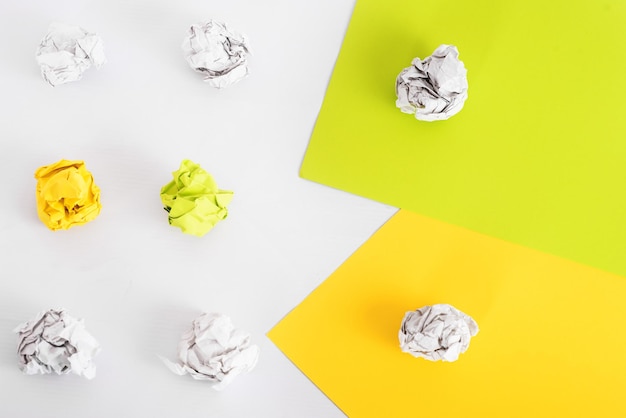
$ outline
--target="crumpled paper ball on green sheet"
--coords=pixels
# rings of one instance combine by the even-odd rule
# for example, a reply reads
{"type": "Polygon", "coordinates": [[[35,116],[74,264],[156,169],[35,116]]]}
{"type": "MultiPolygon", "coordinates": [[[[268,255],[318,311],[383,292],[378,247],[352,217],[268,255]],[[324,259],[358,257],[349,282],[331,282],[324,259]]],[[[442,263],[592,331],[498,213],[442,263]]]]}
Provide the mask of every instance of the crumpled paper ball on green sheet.
{"type": "Polygon", "coordinates": [[[185,233],[202,236],[210,230],[221,220],[225,219],[228,213],[227,206],[233,198],[233,191],[219,190],[212,176],[197,164],[189,160],[183,160],[178,170],[173,173],[174,180],[161,188],[161,199],[165,209],[169,214],[168,218],[170,225],[178,227],[185,233]]]}

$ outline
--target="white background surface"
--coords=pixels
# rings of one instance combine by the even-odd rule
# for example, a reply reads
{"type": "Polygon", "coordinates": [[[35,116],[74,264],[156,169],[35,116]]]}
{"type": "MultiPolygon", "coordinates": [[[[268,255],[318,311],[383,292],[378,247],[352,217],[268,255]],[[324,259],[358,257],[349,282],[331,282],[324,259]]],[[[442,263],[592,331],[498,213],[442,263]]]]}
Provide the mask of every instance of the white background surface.
{"type": "Polygon", "coordinates": [[[339,417],[344,415],[266,338],[265,334],[316,287],[394,213],[396,209],[300,179],[298,171],[354,6],[354,0],[285,1],[113,0],[1,0],[0,7],[0,175],[4,200],[0,208],[0,417],[339,417]],[[229,314],[236,327],[249,331],[262,350],[258,367],[219,393],[192,378],[173,375],[158,360],[157,353],[174,360],[179,337],[202,310],[229,314]],[[103,349],[97,359],[97,377],[91,382],[73,375],[25,376],[17,368],[15,326],[52,307],[65,307],[70,315],[85,318],[87,328],[99,341],[103,349]],[[53,233],[36,216],[34,170],[62,159],[83,159],[102,191],[103,211],[93,223],[53,233]],[[158,193],[185,157],[199,163],[214,176],[219,186],[236,192],[227,219],[201,239],[169,226],[158,193]],[[180,46],[188,25],[213,17],[248,35],[253,51],[250,77],[221,92],[210,87],[185,63],[180,46]],[[33,54],[52,20],[79,25],[102,36],[108,63],[99,71],[90,69],[79,82],[51,88],[41,77],[33,54]]]}

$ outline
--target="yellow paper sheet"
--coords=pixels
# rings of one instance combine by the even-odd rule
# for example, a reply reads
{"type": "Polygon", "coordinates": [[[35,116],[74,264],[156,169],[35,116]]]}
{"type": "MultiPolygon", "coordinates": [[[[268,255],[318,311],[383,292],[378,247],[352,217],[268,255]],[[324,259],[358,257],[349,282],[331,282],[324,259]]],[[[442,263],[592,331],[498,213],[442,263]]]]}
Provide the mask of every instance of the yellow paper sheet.
{"type": "Polygon", "coordinates": [[[622,277],[405,211],[400,211],[318,288],[267,334],[273,342],[334,402],[350,417],[548,417],[626,417],[626,404],[623,400],[626,385],[626,334],[623,330],[626,317],[626,282],[622,277]],[[481,328],[467,351],[454,363],[431,362],[400,352],[397,335],[404,312],[435,303],[449,303],[473,317],[481,328]]]}

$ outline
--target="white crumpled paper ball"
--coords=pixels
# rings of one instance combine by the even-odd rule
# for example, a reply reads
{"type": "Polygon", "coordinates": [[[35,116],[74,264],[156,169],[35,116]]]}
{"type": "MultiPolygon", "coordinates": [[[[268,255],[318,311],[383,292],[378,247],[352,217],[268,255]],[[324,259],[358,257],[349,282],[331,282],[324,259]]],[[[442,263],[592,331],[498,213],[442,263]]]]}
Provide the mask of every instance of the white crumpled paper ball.
{"type": "Polygon", "coordinates": [[[409,353],[416,357],[420,357],[434,361],[440,360],[449,362],[457,360],[459,355],[468,349],[471,337],[478,333],[478,326],[472,318],[450,305],[444,304],[436,304],[431,306],[426,306],[414,311],[410,311],[405,314],[399,333],[400,346],[403,352],[409,353]]]}
{"type": "Polygon", "coordinates": [[[99,69],[106,61],[101,38],[95,34],[88,32],[81,27],[59,23],[50,24],[49,32],[41,42],[36,53],[36,58],[41,70],[42,76],[50,85],[54,86],[81,79],[83,72],[89,69],[92,65],[99,69]]]}
{"type": "Polygon", "coordinates": [[[443,44],[436,49],[432,55],[422,60],[415,58],[411,66],[404,69],[398,76],[396,80],[396,91],[397,97],[396,106],[404,113],[414,114],[417,120],[428,121],[445,120],[456,114],[462,109],[467,96],[468,84],[466,76],[467,72],[462,61],[458,60],[458,52],[457,47],[443,44]]]}
{"type": "Polygon", "coordinates": [[[192,328],[183,335],[178,347],[178,363],[174,363],[166,359],[161,358],[171,371],[179,375],[190,374],[194,379],[210,381],[214,383],[213,388],[220,391],[231,382],[237,375],[248,372],[254,368],[258,360],[259,352],[258,346],[250,344],[250,338],[248,334],[234,328],[229,317],[215,313],[204,313],[192,322],[192,328]]]}
{"type": "Polygon", "coordinates": [[[52,373],[61,374],[73,373],[91,380],[95,376],[96,368],[92,361],[100,350],[98,342],[85,330],[83,320],[75,318],[69,315],[62,309],[58,310],[51,309],[40,313],[34,319],[18,326],[14,331],[18,334],[18,345],[19,367],[27,375],[52,373]]]}
{"type": "Polygon", "coordinates": [[[191,67],[205,76],[204,81],[217,88],[224,88],[246,77],[249,73],[247,60],[249,49],[247,38],[242,34],[229,30],[225,24],[214,20],[210,20],[206,23],[193,24],[188,31],[188,35],[184,40],[182,46],[186,59],[191,67]]]}

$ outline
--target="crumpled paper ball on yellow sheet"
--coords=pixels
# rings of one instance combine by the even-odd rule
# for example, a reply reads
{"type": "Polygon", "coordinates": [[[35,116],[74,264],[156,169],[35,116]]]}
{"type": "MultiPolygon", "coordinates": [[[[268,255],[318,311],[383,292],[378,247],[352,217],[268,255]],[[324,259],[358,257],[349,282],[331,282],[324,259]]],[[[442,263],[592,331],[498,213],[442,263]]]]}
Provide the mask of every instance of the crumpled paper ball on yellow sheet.
{"type": "Polygon", "coordinates": [[[174,180],[162,187],[161,192],[161,199],[165,209],[169,214],[168,218],[170,225],[178,227],[185,233],[202,236],[210,230],[221,220],[225,219],[228,214],[227,206],[233,198],[233,191],[219,190],[212,176],[197,164],[189,160],[183,160],[178,170],[173,173],[174,180]]]}
{"type": "Polygon", "coordinates": [[[451,362],[457,360],[460,354],[465,352],[469,346],[471,338],[477,334],[479,330],[478,326],[474,319],[449,304],[437,304],[430,306],[425,306],[414,311],[410,311],[405,314],[399,333],[400,346],[403,352],[409,353],[415,357],[419,357],[434,361],[438,360],[451,362]]]}
{"type": "Polygon", "coordinates": [[[56,163],[38,168],[34,174],[37,181],[36,194],[38,218],[51,230],[67,229],[75,225],[82,225],[96,218],[99,214],[101,209],[100,198],[100,189],[95,183],[92,175],[86,168],[83,161],[62,159],[56,163]]]}

